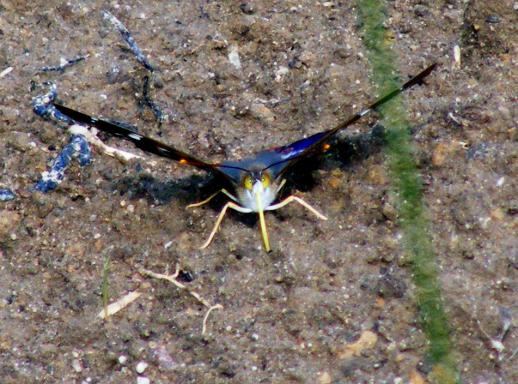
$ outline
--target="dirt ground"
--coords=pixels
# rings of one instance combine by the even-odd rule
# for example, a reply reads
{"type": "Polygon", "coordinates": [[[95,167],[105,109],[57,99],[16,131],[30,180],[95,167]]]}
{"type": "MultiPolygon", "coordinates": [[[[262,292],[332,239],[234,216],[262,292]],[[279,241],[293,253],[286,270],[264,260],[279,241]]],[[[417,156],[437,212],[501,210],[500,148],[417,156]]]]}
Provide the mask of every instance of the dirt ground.
{"type": "MultiPolygon", "coordinates": [[[[69,137],[62,128],[33,114],[30,102],[46,79],[56,82],[62,103],[93,115],[119,119],[139,126],[140,131],[210,161],[245,158],[265,148],[285,144],[337,124],[376,96],[354,1],[177,2],[23,2],[0,0],[0,72],[12,66],[0,79],[0,188],[11,188],[17,198],[0,203],[0,383],[280,383],[424,383],[430,375],[425,338],[419,324],[410,270],[403,250],[383,147],[362,146],[354,156],[347,156],[344,138],[369,133],[377,120],[372,116],[347,130],[331,154],[304,164],[288,181],[292,191],[329,217],[322,222],[295,204],[266,216],[274,252],[263,252],[255,216],[230,213],[208,249],[197,249],[207,238],[224,198],[209,206],[188,210],[184,206],[208,196],[219,184],[202,172],[145,154],[148,160],[125,163],[96,151],[92,166],[71,165],[58,189],[45,195],[32,189],[69,137]],[[116,32],[100,15],[106,8],[125,24],[157,70],[152,96],[170,117],[160,127],[150,110],[139,105],[144,71],[116,32]],[[103,264],[108,256],[110,302],[134,291],[143,294],[105,322],[97,317],[102,308],[103,264]],[[208,308],[186,291],[139,273],[139,268],[171,274],[178,263],[182,271],[177,279],[212,305],[223,305],[208,314],[205,335],[201,329],[208,308]],[[89,58],[60,73],[40,73],[39,68],[81,55],[89,58]]],[[[425,188],[425,201],[462,380],[466,383],[518,383],[518,366],[517,113],[517,3],[512,1],[387,1],[388,24],[402,80],[436,60],[440,65],[427,81],[404,95],[414,133],[415,151],[425,188]],[[454,61],[454,46],[460,47],[461,61],[454,61]]],[[[108,144],[139,153],[128,143],[107,137],[108,144]]]]}

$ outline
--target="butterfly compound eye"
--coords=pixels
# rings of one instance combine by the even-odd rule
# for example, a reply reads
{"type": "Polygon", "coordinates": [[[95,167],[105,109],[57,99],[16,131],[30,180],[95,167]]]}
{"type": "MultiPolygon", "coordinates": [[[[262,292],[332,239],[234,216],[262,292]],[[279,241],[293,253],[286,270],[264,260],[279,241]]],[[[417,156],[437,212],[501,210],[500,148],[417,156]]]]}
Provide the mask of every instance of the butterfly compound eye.
{"type": "Polygon", "coordinates": [[[270,179],[268,174],[263,173],[261,176],[261,182],[263,186],[263,188],[265,188],[269,187],[270,183],[270,179]]]}
{"type": "Polygon", "coordinates": [[[248,190],[252,190],[253,186],[253,181],[251,175],[246,175],[243,180],[243,184],[244,188],[248,190]]]}

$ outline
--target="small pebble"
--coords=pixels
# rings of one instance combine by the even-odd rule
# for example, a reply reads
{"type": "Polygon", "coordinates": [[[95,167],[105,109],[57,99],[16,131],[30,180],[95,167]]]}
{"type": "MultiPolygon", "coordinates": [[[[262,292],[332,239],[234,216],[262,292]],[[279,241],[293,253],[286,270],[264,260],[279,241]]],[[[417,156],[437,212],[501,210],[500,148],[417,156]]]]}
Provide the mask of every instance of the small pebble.
{"type": "Polygon", "coordinates": [[[396,197],[392,194],[389,193],[382,201],[382,213],[384,217],[391,221],[396,221],[398,217],[398,211],[396,207],[396,197]]]}
{"type": "Polygon", "coordinates": [[[512,119],[512,114],[510,109],[503,105],[499,105],[497,109],[502,115],[505,119],[512,119]]]}
{"type": "Polygon", "coordinates": [[[127,363],[128,357],[124,355],[122,355],[118,357],[118,363],[122,365],[125,365],[127,363]]]}
{"type": "Polygon", "coordinates": [[[32,147],[30,143],[29,136],[24,132],[19,132],[13,131],[7,139],[8,144],[12,147],[21,152],[25,152],[28,150],[32,147]]]}
{"type": "Polygon", "coordinates": [[[332,383],[332,379],[330,374],[326,371],[322,372],[324,373],[321,373],[318,379],[318,383],[321,384],[330,384],[332,383]]]}
{"type": "Polygon", "coordinates": [[[370,330],[364,330],[356,341],[344,345],[339,349],[338,357],[340,360],[352,358],[356,356],[360,356],[362,352],[366,350],[371,349],[375,346],[378,340],[378,337],[376,333],[370,330]]]}
{"type": "Polygon", "coordinates": [[[250,109],[252,115],[259,120],[263,121],[267,123],[272,123],[275,119],[275,117],[272,111],[264,105],[265,104],[255,102],[251,104],[250,109]]]}
{"type": "Polygon", "coordinates": [[[340,188],[341,185],[342,187],[342,180],[341,178],[334,175],[332,175],[328,177],[326,181],[328,184],[332,189],[336,189],[340,188]]]}
{"type": "Polygon", "coordinates": [[[153,355],[158,362],[160,369],[166,371],[170,371],[174,370],[177,365],[165,346],[161,345],[156,345],[153,347],[149,347],[153,349],[153,355]]]}
{"type": "Polygon", "coordinates": [[[416,16],[421,17],[425,17],[429,15],[429,11],[427,7],[423,5],[416,5],[414,8],[414,12],[416,16]]]}
{"type": "Polygon", "coordinates": [[[376,185],[385,185],[388,181],[385,170],[384,170],[383,166],[379,165],[375,165],[370,167],[367,177],[368,181],[376,185]]]}
{"type": "Polygon", "coordinates": [[[496,24],[500,22],[500,17],[497,15],[494,14],[492,15],[487,16],[485,20],[487,23],[496,24]]]}
{"type": "Polygon", "coordinates": [[[416,370],[415,369],[410,373],[409,382],[411,384],[425,384],[426,382],[422,375],[416,370]]]}
{"type": "Polygon", "coordinates": [[[137,379],[137,384],[150,384],[150,379],[146,377],[142,377],[140,375],[137,379]]]}
{"type": "Polygon", "coordinates": [[[72,362],[72,366],[75,372],[80,373],[82,371],[82,367],[81,363],[78,359],[74,359],[72,362]]]}
{"type": "Polygon", "coordinates": [[[0,201],[8,201],[12,200],[16,197],[14,193],[10,189],[4,188],[0,188],[0,201]]]}
{"type": "Polygon", "coordinates": [[[246,2],[240,4],[240,8],[242,12],[249,15],[254,13],[255,11],[254,7],[252,3],[253,2],[246,2]]]}
{"type": "Polygon", "coordinates": [[[439,143],[434,149],[432,155],[432,164],[435,166],[439,167],[443,165],[448,157],[450,149],[447,144],[441,143],[439,143]]]}
{"type": "Polygon", "coordinates": [[[12,233],[11,232],[15,231],[21,218],[17,212],[6,210],[0,210],[0,241],[12,233]]]}
{"type": "Polygon", "coordinates": [[[283,76],[287,75],[289,72],[289,68],[285,66],[279,66],[279,67],[275,72],[275,79],[278,83],[279,82],[282,80],[283,76]]]}
{"type": "Polygon", "coordinates": [[[230,62],[236,69],[240,70],[241,68],[241,63],[237,46],[232,46],[228,55],[228,58],[230,62]]]}
{"type": "Polygon", "coordinates": [[[136,369],[137,373],[141,374],[145,371],[148,366],[148,363],[141,361],[136,365],[136,369]]]}
{"type": "Polygon", "coordinates": [[[495,208],[495,209],[491,211],[491,217],[492,219],[497,221],[501,221],[505,218],[505,214],[503,210],[500,208],[495,208]]]}
{"type": "Polygon", "coordinates": [[[334,52],[334,54],[340,58],[348,58],[350,55],[350,51],[344,47],[339,47],[341,48],[337,48],[334,52]]]}

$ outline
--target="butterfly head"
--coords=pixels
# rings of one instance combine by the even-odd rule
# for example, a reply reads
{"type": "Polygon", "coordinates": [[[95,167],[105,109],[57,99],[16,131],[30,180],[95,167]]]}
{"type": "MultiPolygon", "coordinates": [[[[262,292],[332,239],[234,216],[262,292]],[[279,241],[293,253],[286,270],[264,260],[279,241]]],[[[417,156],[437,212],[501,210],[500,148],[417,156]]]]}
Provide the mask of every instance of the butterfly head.
{"type": "Polygon", "coordinates": [[[237,189],[237,193],[239,201],[242,206],[250,209],[255,212],[258,212],[267,209],[275,199],[278,191],[278,188],[274,180],[272,180],[269,172],[265,170],[259,170],[257,171],[251,171],[243,172],[240,183],[237,189]]]}

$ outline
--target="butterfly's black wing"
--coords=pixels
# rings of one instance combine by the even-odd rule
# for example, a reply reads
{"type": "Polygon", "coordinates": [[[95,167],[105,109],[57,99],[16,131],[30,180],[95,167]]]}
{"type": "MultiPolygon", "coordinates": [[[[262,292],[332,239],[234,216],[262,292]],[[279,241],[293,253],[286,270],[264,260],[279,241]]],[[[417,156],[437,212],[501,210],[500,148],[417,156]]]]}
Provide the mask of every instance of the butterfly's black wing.
{"type": "Polygon", "coordinates": [[[77,122],[95,127],[100,130],[133,142],[135,146],[145,151],[205,170],[214,172],[224,177],[234,185],[239,183],[243,174],[259,166],[269,171],[273,179],[278,178],[292,165],[300,159],[313,153],[324,152],[328,149],[327,140],[339,131],[346,128],[361,118],[407,89],[419,83],[434,70],[437,64],[434,63],[400,87],[381,98],[366,108],[352,116],[344,122],[331,129],[317,133],[309,137],[294,142],[290,144],[261,152],[251,158],[238,161],[226,161],[222,163],[209,163],[188,154],[156,140],[139,134],[127,127],[117,123],[107,121],[90,116],[58,104],[54,104],[57,109],[77,122]]]}
{"type": "Polygon", "coordinates": [[[132,142],[138,148],[142,150],[156,155],[174,160],[182,164],[191,165],[204,170],[214,172],[232,181],[231,177],[225,173],[225,166],[218,164],[209,163],[154,139],[141,135],[128,127],[121,124],[100,119],[88,115],[58,104],[54,104],[57,110],[71,118],[78,123],[92,126],[102,131],[112,135],[117,136],[132,142]]]}
{"type": "Polygon", "coordinates": [[[308,155],[320,152],[325,152],[329,147],[326,142],[331,136],[353,124],[361,118],[404,91],[409,88],[419,83],[434,70],[437,64],[434,63],[408,81],[399,88],[379,99],[368,107],[355,114],[344,122],[331,129],[317,133],[307,138],[302,139],[287,145],[262,152],[256,156],[260,157],[265,165],[265,170],[269,170],[273,178],[277,178],[287,170],[292,165],[300,159],[308,155]]]}

